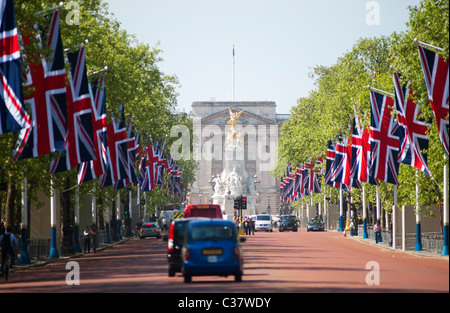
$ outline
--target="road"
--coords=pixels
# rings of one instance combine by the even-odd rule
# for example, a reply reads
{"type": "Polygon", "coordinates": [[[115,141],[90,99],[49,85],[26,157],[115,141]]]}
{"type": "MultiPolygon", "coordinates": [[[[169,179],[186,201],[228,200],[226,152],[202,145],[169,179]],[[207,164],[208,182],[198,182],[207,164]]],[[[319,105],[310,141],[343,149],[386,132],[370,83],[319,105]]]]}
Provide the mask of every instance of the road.
{"type": "Polygon", "coordinates": [[[181,275],[169,278],[167,274],[166,248],[167,242],[154,238],[148,238],[144,240],[134,239],[95,254],[88,254],[68,260],[60,260],[46,265],[13,272],[8,283],[0,282],[0,293],[8,292],[23,293],[79,293],[90,292],[113,293],[119,292],[196,293],[218,292],[223,293],[293,293],[324,292],[328,293],[369,292],[449,292],[449,258],[419,256],[389,249],[358,239],[344,237],[339,232],[308,232],[301,229],[296,233],[275,231],[271,233],[259,232],[254,236],[247,236],[247,241],[243,243],[245,262],[243,281],[239,283],[234,282],[234,277],[194,277],[192,283],[185,284],[181,275]],[[73,281],[72,267],[66,268],[68,261],[76,261],[80,268],[79,285],[68,285],[65,278],[69,273],[69,282],[73,281]]]}

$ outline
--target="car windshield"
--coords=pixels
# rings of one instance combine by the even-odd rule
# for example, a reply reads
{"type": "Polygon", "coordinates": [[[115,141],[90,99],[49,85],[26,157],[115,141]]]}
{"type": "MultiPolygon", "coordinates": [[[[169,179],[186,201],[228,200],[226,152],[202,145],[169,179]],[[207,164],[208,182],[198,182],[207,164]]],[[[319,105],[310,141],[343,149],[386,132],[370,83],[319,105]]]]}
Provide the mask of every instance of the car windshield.
{"type": "Polygon", "coordinates": [[[268,221],[270,220],[270,216],[257,216],[257,220],[260,221],[268,221]]]}
{"type": "Polygon", "coordinates": [[[144,228],[156,228],[156,225],[154,224],[145,224],[141,227],[144,228]]]}
{"type": "Polygon", "coordinates": [[[319,219],[312,219],[309,224],[312,225],[321,225],[323,224],[321,220],[319,219]]]}
{"type": "Polygon", "coordinates": [[[194,227],[191,229],[190,238],[195,241],[206,241],[211,240],[215,241],[220,240],[229,240],[235,238],[234,232],[234,228],[227,225],[200,225],[194,227]]]}
{"type": "Polygon", "coordinates": [[[281,218],[283,222],[291,223],[296,222],[296,220],[295,216],[282,216],[281,218]]]}

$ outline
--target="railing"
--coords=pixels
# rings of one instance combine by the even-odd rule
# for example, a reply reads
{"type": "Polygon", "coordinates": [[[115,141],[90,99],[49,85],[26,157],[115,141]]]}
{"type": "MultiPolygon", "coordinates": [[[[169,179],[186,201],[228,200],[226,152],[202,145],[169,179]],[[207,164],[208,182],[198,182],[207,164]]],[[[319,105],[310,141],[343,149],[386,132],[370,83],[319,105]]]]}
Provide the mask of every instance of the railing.
{"type": "MultiPolygon", "coordinates": [[[[434,232],[432,233],[422,233],[421,236],[422,251],[435,252],[440,253],[442,249],[444,240],[443,235],[439,233],[434,232]]],[[[414,250],[416,243],[416,233],[407,233],[405,237],[405,250],[414,250]]],[[[382,241],[392,247],[392,238],[391,231],[387,230],[382,230],[382,241]]],[[[375,240],[373,228],[368,226],[367,229],[368,239],[375,240]]],[[[396,247],[400,249],[402,248],[402,240],[401,235],[397,234],[396,239],[396,247]]],[[[361,236],[363,235],[363,226],[359,225],[358,231],[358,235],[361,236]]]]}
{"type": "MultiPolygon", "coordinates": [[[[41,260],[46,259],[50,256],[51,238],[28,238],[28,252],[30,260],[41,260]]],[[[98,247],[100,247],[107,244],[107,234],[106,230],[97,231],[97,235],[96,239],[98,247]]],[[[80,234],[79,239],[79,244],[82,251],[84,247],[84,236],[80,234]]],[[[125,238],[126,231],[125,229],[121,229],[122,238],[125,238]]],[[[57,249],[60,253],[61,249],[61,242],[57,242],[57,249]]],[[[17,252],[20,254],[21,250],[21,245],[20,238],[18,238],[19,242],[19,248],[17,252]]],[[[91,251],[93,243],[91,240],[91,251]]],[[[110,233],[111,242],[112,241],[112,237],[110,233]]],[[[16,260],[19,259],[17,255],[16,260]]]]}

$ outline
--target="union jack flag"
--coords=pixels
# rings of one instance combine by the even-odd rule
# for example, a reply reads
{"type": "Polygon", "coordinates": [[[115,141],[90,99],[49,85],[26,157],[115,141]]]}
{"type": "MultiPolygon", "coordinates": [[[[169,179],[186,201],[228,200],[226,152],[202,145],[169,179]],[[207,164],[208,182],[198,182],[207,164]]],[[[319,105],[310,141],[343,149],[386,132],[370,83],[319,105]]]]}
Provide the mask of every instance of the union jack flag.
{"type": "Polygon", "coordinates": [[[427,154],[421,152],[424,150],[428,150],[429,139],[427,135],[429,124],[419,119],[421,112],[420,106],[414,102],[412,90],[401,85],[399,74],[395,73],[393,76],[396,99],[397,118],[399,125],[400,151],[397,162],[407,164],[420,170],[432,177],[427,165],[427,154]]]}
{"type": "Polygon", "coordinates": [[[80,164],[78,168],[78,183],[81,184],[103,175],[106,171],[108,159],[107,154],[107,116],[106,111],[105,78],[105,73],[91,86],[92,102],[92,110],[94,114],[93,128],[94,134],[94,144],[96,148],[96,159],[80,164]]]}
{"type": "Polygon", "coordinates": [[[370,175],[369,169],[369,165],[371,154],[370,135],[369,128],[363,128],[361,121],[359,118],[355,106],[354,110],[355,116],[353,123],[353,129],[351,146],[352,152],[351,173],[350,173],[352,180],[352,185],[358,188],[362,188],[361,182],[366,182],[374,185],[378,185],[377,181],[374,177],[370,175]]]}
{"type": "MultiPolygon", "coordinates": [[[[32,113],[32,127],[28,129],[22,129],[19,138],[19,147],[14,153],[14,160],[38,157],[53,152],[65,150],[64,142],[66,137],[67,127],[66,75],[62,43],[60,34],[59,11],[55,11],[51,18],[47,44],[51,51],[48,61],[43,58],[41,64],[28,64],[29,70],[27,77],[26,87],[32,87],[35,89],[24,100],[31,105],[32,113]]],[[[22,36],[24,45],[29,46],[32,44],[30,36],[22,36]]],[[[39,33],[36,37],[38,42],[41,43],[41,37],[39,33]]]]}
{"type": "Polygon", "coordinates": [[[446,60],[435,52],[418,45],[419,55],[424,75],[430,102],[435,116],[440,139],[446,153],[449,154],[449,63],[444,61],[446,60]]]}
{"type": "Polygon", "coordinates": [[[61,154],[58,158],[51,161],[50,173],[56,173],[68,170],[73,168],[84,162],[95,160],[95,152],[96,148],[94,142],[93,119],[91,99],[87,77],[85,53],[83,46],[78,52],[68,54],[68,59],[71,65],[71,70],[70,85],[67,89],[67,115],[68,119],[67,126],[67,134],[65,142],[65,154],[61,154]]]}
{"type": "Polygon", "coordinates": [[[301,198],[304,198],[303,193],[303,172],[301,167],[299,166],[297,166],[296,171],[295,181],[294,192],[294,196],[297,200],[301,198]]]}
{"type": "Polygon", "coordinates": [[[328,144],[326,158],[326,163],[325,180],[325,184],[329,185],[336,188],[342,189],[346,191],[349,190],[348,186],[344,184],[337,182],[333,180],[332,179],[334,172],[333,170],[336,156],[336,145],[333,141],[329,141],[328,144]]]}
{"type": "Polygon", "coordinates": [[[24,128],[30,128],[32,124],[31,118],[24,108],[20,64],[20,51],[18,37],[18,33],[16,25],[13,0],[0,0],[0,135],[6,133],[16,133],[20,131],[24,128]]]}
{"type": "Polygon", "coordinates": [[[129,184],[133,184],[135,187],[138,182],[137,168],[136,161],[137,153],[137,149],[139,145],[139,135],[135,135],[132,129],[132,125],[130,124],[128,132],[128,139],[126,142],[126,151],[124,151],[125,155],[120,155],[121,162],[126,171],[126,175],[122,176],[115,184],[114,189],[117,190],[123,188],[129,184]]]}
{"type": "Polygon", "coordinates": [[[127,128],[125,124],[123,111],[123,107],[121,107],[121,116],[119,120],[113,118],[111,123],[107,123],[107,167],[105,173],[99,177],[101,187],[104,187],[114,185],[121,179],[125,179],[128,174],[126,168],[127,164],[124,162],[126,157],[128,148],[127,149],[128,135],[127,128]]]}
{"type": "Polygon", "coordinates": [[[393,184],[398,185],[398,174],[399,164],[397,160],[398,159],[399,147],[398,123],[392,118],[391,113],[394,103],[393,99],[385,95],[383,95],[372,90],[370,95],[371,111],[371,149],[372,153],[371,157],[370,168],[371,174],[377,179],[393,184]]]}
{"type": "Polygon", "coordinates": [[[351,144],[349,144],[348,140],[344,139],[336,143],[335,150],[335,159],[333,165],[331,180],[338,183],[344,184],[348,186],[351,184],[351,178],[350,174],[351,166],[351,144]]]}
{"type": "Polygon", "coordinates": [[[153,143],[153,140],[150,138],[149,142],[146,149],[146,157],[143,163],[144,175],[144,179],[141,188],[142,191],[150,191],[154,189],[160,180],[159,177],[160,177],[162,160],[161,161],[162,154],[159,143],[153,143]]]}

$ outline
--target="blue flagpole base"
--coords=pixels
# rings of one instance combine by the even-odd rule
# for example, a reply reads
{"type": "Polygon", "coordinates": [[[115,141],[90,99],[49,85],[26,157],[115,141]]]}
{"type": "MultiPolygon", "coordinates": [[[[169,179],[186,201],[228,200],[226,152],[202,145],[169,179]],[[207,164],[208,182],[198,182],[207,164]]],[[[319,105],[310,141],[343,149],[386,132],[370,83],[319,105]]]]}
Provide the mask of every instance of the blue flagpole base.
{"type": "Polygon", "coordinates": [[[449,254],[448,240],[449,230],[448,225],[444,225],[443,228],[444,239],[444,243],[443,247],[441,251],[441,256],[448,256],[449,254]]]}
{"type": "Polygon", "coordinates": [[[342,216],[340,216],[339,219],[339,232],[345,231],[344,230],[343,223],[344,223],[343,221],[344,217],[342,216]]]}
{"type": "Polygon", "coordinates": [[[58,252],[56,246],[56,229],[55,227],[51,227],[51,247],[49,255],[49,258],[52,259],[59,258],[58,252]]]}
{"type": "Polygon", "coordinates": [[[74,248],[76,253],[81,253],[82,251],[81,247],[79,243],[79,225],[76,225],[74,231],[74,248]]]}
{"type": "Polygon", "coordinates": [[[32,263],[30,261],[30,260],[28,252],[28,229],[24,227],[22,229],[21,247],[21,251],[18,263],[23,265],[32,263]]]}
{"type": "Polygon", "coordinates": [[[367,226],[367,219],[364,219],[363,222],[363,239],[368,239],[367,226]]]}
{"type": "Polygon", "coordinates": [[[422,224],[418,223],[416,225],[416,239],[415,250],[413,251],[422,251],[421,234],[421,225],[422,224]]]}
{"type": "Polygon", "coordinates": [[[110,228],[109,223],[106,223],[106,241],[105,243],[109,244],[111,243],[110,236],[110,228]]]}

